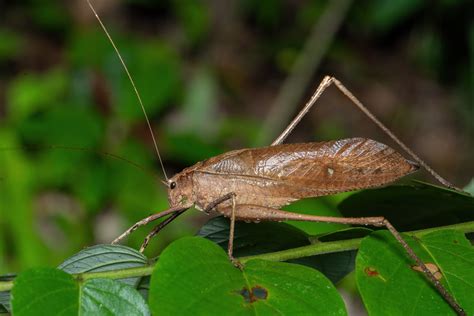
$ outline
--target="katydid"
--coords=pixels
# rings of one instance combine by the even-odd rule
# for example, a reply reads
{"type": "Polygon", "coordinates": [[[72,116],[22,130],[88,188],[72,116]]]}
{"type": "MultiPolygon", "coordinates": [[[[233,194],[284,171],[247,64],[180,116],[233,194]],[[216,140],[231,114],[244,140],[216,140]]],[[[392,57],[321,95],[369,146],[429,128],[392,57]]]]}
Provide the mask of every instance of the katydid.
{"type": "Polygon", "coordinates": [[[168,224],[193,206],[198,209],[207,213],[214,212],[230,218],[230,227],[228,249],[228,257],[237,267],[241,264],[232,256],[235,221],[242,220],[258,222],[263,221],[283,221],[288,220],[366,225],[386,227],[421,269],[429,280],[457,313],[461,315],[465,314],[463,309],[403,239],[397,230],[383,217],[342,218],[301,214],[279,210],[283,206],[303,198],[316,197],[359,189],[383,186],[417,170],[420,164],[426,169],[442,184],[452,188],[456,188],[439,175],[405,145],[386,127],[339,81],[333,77],[328,76],[324,78],[307,104],[274,142],[269,147],[240,149],[232,151],[213,157],[187,168],[170,178],[166,175],[152,129],[138,91],[123,59],[107,30],[89,0],[86,0],[115,50],[136,94],[152,136],[154,145],[166,179],[170,209],[150,216],[138,222],[113,241],[117,243],[138,228],[160,218],[169,216],[149,233],[140,249],[143,251],[150,239],[168,224]],[[282,143],[321,95],[332,83],[376,124],[413,158],[415,162],[409,161],[389,146],[370,139],[354,138],[314,143],[284,144],[282,143]]]}

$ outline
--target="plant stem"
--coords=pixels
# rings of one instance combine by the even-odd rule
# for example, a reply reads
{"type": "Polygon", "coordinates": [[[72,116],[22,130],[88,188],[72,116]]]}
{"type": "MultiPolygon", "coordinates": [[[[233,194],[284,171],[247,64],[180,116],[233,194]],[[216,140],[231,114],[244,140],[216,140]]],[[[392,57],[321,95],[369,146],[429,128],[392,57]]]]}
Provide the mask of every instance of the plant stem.
{"type": "MultiPolygon", "coordinates": [[[[305,257],[323,254],[346,251],[358,249],[363,238],[352,239],[326,242],[317,242],[313,244],[301,247],[270,253],[238,258],[243,263],[253,259],[262,259],[272,261],[283,261],[305,257]]],[[[118,279],[151,275],[155,265],[153,264],[140,267],[109,271],[81,273],[72,275],[76,280],[83,281],[95,278],[101,278],[118,279]]],[[[442,230],[451,229],[464,233],[470,233],[474,232],[474,221],[469,222],[420,230],[404,233],[413,236],[420,237],[433,232],[442,230]]],[[[0,283],[0,292],[5,291],[9,291],[13,286],[13,281],[4,281],[0,283]]]]}
{"type": "Polygon", "coordinates": [[[140,267],[124,269],[107,271],[95,272],[91,272],[73,275],[76,280],[85,281],[90,279],[99,278],[120,279],[132,277],[137,277],[151,275],[151,274],[155,266],[154,264],[140,267]]]}
{"type": "MultiPolygon", "coordinates": [[[[286,250],[263,254],[238,258],[242,263],[254,259],[262,259],[270,261],[284,261],[317,255],[358,249],[363,238],[358,238],[354,239],[326,242],[319,242],[310,245],[286,250]]],[[[430,233],[441,230],[451,229],[466,233],[474,232],[474,221],[469,222],[444,226],[403,233],[405,234],[415,236],[419,238],[430,233]]]]}
{"type": "Polygon", "coordinates": [[[240,257],[239,260],[240,262],[244,263],[250,260],[257,259],[261,259],[271,261],[285,261],[300,258],[312,256],[319,254],[325,254],[337,252],[340,252],[358,249],[363,238],[359,238],[355,239],[343,240],[328,242],[317,242],[313,244],[281,251],[274,252],[251,256],[244,257],[240,257]]]}

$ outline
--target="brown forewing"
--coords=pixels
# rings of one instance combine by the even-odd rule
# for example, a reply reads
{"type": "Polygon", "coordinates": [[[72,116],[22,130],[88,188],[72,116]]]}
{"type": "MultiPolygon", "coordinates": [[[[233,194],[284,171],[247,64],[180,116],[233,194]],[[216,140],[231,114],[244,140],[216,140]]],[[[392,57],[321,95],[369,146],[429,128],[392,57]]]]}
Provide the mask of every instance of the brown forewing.
{"type": "Polygon", "coordinates": [[[234,191],[240,198],[239,203],[264,204],[271,206],[280,206],[301,198],[319,196],[357,189],[380,186],[391,182],[416,170],[417,166],[404,158],[396,151],[384,144],[369,139],[357,138],[352,138],[326,142],[295,144],[286,144],[268,147],[232,151],[202,162],[196,171],[209,180],[219,185],[220,194],[226,191],[234,191]]]}

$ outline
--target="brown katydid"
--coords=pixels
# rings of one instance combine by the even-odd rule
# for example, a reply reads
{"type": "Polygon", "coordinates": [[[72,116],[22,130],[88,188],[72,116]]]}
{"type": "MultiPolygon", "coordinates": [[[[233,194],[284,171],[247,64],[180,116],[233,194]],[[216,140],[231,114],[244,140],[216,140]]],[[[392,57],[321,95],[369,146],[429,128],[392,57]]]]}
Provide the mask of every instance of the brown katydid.
{"type": "Polygon", "coordinates": [[[456,188],[439,175],[405,145],[386,127],[339,81],[333,77],[327,76],[322,80],[312,97],[301,111],[275,141],[269,147],[240,149],[228,152],[197,163],[168,179],[166,175],[155,138],[143,104],[127,67],[111,37],[91,3],[87,0],[90,7],[115,50],[130,80],[146,119],[160,163],[166,178],[164,182],[168,189],[169,209],[143,219],[132,226],[111,243],[118,243],[139,227],[161,218],[168,216],[147,235],[139,251],[144,250],[153,236],[180,215],[192,207],[208,213],[213,212],[224,215],[230,219],[228,254],[229,258],[235,265],[240,267],[240,263],[232,256],[235,221],[284,221],[289,220],[364,225],[385,227],[403,247],[407,253],[416,263],[450,306],[460,315],[466,314],[462,308],[385,217],[344,218],[301,214],[280,210],[281,207],[303,198],[316,197],[347,191],[383,186],[417,170],[420,164],[433,175],[442,184],[451,188],[456,188]],[[364,113],[414,159],[416,163],[408,160],[389,146],[370,139],[354,138],[315,143],[283,144],[283,142],[326,89],[333,84],[345,95],[364,113]]]}

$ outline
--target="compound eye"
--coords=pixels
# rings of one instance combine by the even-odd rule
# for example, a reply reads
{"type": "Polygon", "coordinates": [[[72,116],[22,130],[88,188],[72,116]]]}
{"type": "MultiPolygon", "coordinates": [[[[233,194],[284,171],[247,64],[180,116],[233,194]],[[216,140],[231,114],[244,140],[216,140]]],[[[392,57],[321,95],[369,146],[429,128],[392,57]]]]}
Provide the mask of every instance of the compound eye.
{"type": "Polygon", "coordinates": [[[169,187],[171,188],[169,189],[174,189],[176,186],[176,182],[172,181],[174,182],[171,182],[169,187]]]}

